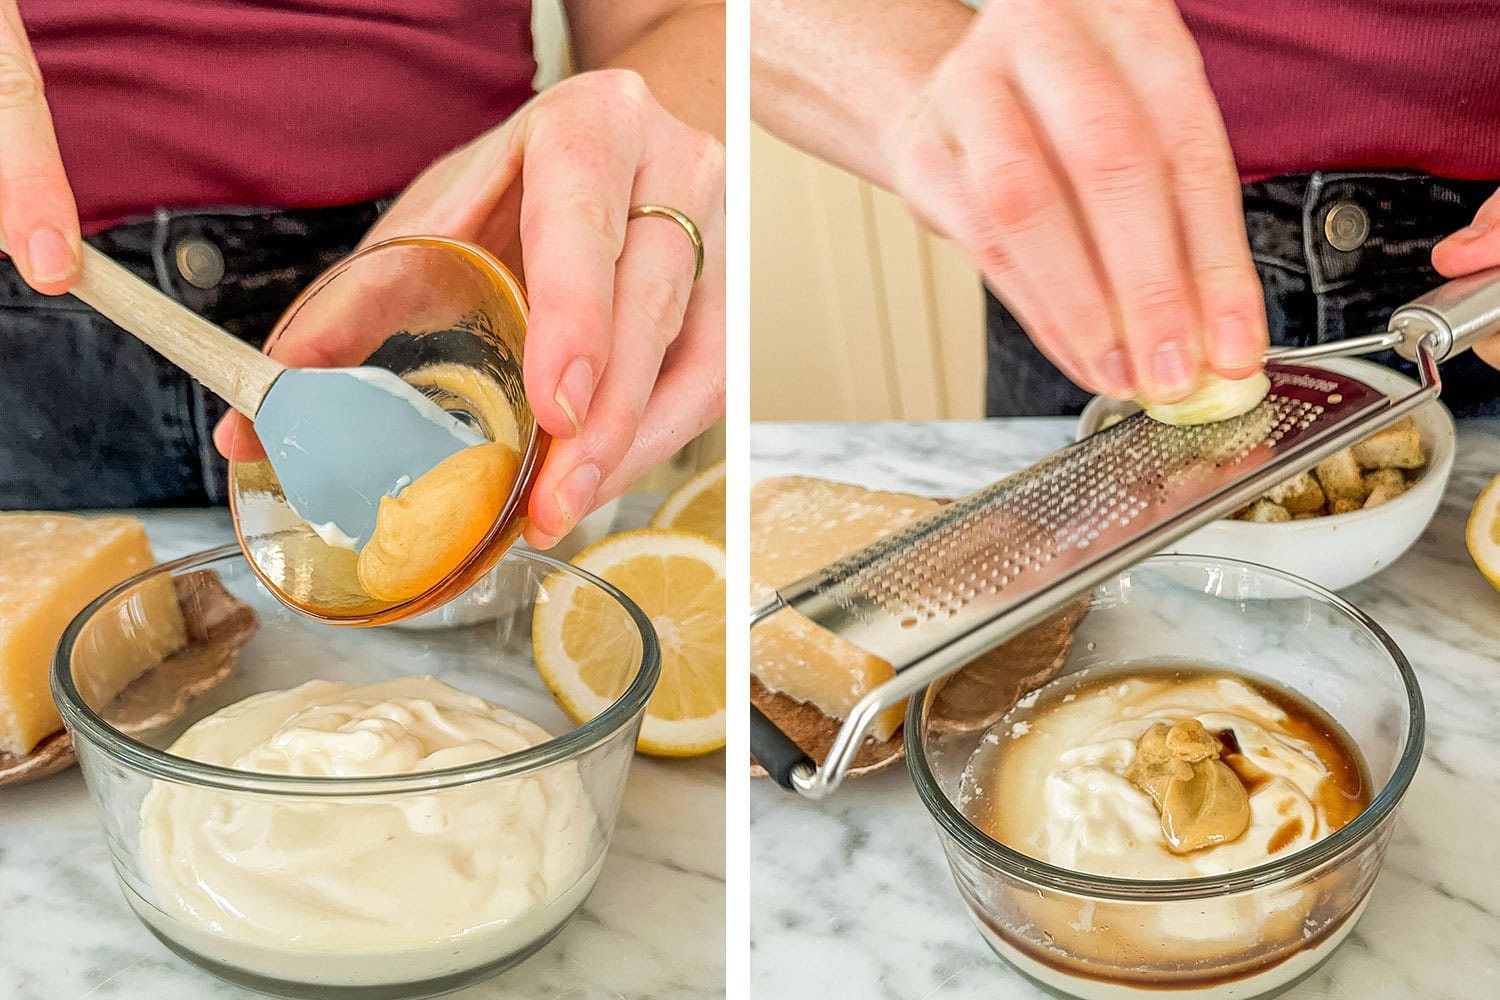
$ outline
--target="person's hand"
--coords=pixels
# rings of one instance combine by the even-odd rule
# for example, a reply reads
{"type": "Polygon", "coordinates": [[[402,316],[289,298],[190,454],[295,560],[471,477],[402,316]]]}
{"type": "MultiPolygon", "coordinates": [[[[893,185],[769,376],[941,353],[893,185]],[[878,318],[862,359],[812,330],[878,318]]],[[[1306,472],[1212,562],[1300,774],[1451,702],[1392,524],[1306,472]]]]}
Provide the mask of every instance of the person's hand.
{"type": "MultiPolygon", "coordinates": [[[[541,426],[555,437],[530,499],[528,541],[549,548],[584,516],[723,416],[725,384],[725,158],[721,143],[666,113],[633,71],[607,70],[577,75],[541,93],[502,125],[434,163],[400,197],[365,238],[366,244],[402,235],[443,235],[483,245],[523,275],[531,308],[523,371],[527,398],[541,426]],[[675,207],[698,225],[706,249],[702,277],[694,282],[695,255],[690,238],[677,223],[656,217],[627,221],[629,207],[647,203],[675,207]]],[[[377,346],[337,334],[278,341],[271,353],[288,365],[322,367],[360,363],[377,346]]],[[[219,450],[228,455],[235,413],[215,430],[219,450]]]]}
{"type": "MultiPolygon", "coordinates": [[[[1500,188],[1481,207],[1470,225],[1450,235],[1435,246],[1432,252],[1433,267],[1446,277],[1452,278],[1494,267],[1500,267],[1500,188]]],[[[1500,369],[1500,334],[1476,344],[1473,351],[1491,366],[1500,369]]]]}
{"type": "Polygon", "coordinates": [[[1247,245],[1237,174],[1224,127],[1195,45],[1171,0],[1133,0],[1104,9],[1089,0],[1012,0],[988,5],[936,69],[905,115],[893,119],[881,139],[900,193],[926,221],[959,242],[1038,345],[1077,385],[1116,397],[1172,402],[1190,393],[1205,370],[1235,379],[1257,371],[1269,343],[1262,294],[1247,245]]]}
{"type": "Polygon", "coordinates": [[[39,292],[51,295],[67,292],[78,279],[81,256],[80,226],[75,200],[63,167],[38,65],[34,57],[15,0],[0,0],[0,226],[12,259],[25,281],[39,292]]]}

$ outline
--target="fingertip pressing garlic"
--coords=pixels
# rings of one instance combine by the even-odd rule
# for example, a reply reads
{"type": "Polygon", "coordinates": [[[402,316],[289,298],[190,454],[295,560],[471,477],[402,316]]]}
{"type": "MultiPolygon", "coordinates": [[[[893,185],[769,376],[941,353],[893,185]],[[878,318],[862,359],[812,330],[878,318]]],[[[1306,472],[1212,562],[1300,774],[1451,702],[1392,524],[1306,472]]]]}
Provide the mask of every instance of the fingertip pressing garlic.
{"type": "Polygon", "coordinates": [[[499,516],[518,475],[519,455],[505,444],[492,443],[467,448],[449,457],[406,487],[398,496],[381,498],[374,534],[359,553],[356,570],[360,584],[372,598],[396,603],[417,597],[438,584],[478,546],[499,516]]]}

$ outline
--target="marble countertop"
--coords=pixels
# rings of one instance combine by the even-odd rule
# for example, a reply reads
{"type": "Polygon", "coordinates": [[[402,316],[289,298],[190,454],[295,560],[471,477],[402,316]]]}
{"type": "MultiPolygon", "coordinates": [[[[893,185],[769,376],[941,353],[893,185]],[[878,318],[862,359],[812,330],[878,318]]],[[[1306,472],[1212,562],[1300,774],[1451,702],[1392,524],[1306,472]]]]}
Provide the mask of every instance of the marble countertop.
{"type": "MultiPolygon", "coordinates": [[[[692,760],[666,761],[637,756],[633,764],[605,867],[583,911],[542,951],[508,973],[451,996],[465,1000],[699,1000],[724,994],[724,755],[720,753],[692,760]]],[[[76,768],[40,782],[0,789],[0,998],[6,1000],[221,1000],[260,996],[208,976],[170,953],[136,919],[120,893],[80,774],[76,768]]],[[[225,511],[137,511],[146,522],[157,558],[164,561],[234,540],[225,511]]],[[[628,501],[617,515],[621,523],[644,522],[628,501]]]]}
{"type": "MultiPolygon", "coordinates": [[[[1384,572],[1344,593],[1383,625],[1414,662],[1426,700],[1428,731],[1424,761],[1406,797],[1383,870],[1364,918],[1332,961],[1286,996],[1299,1000],[1473,1000],[1500,994],[1500,597],[1473,567],[1463,544],[1464,522],[1480,489],[1500,468],[1500,421],[1462,425],[1456,466],[1438,516],[1412,550],[1384,572]]],[[[756,998],[859,998],[863,1000],[1025,1000],[1045,996],[993,956],[971,923],[954,887],[932,824],[902,767],[848,783],[833,799],[813,803],[759,780],[751,790],[752,978],[756,998]]],[[[751,478],[804,474],[935,496],[960,496],[1062,446],[1071,439],[1071,420],[1031,420],[898,424],[762,424],[753,428],[751,478]]]]}

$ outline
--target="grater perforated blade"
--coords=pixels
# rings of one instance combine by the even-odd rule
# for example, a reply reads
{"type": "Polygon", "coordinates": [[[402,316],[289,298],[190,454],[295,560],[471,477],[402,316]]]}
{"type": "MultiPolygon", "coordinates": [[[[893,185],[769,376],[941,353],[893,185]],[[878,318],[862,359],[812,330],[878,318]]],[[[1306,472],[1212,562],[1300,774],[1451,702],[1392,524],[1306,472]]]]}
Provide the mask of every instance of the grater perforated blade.
{"type": "Polygon", "coordinates": [[[752,749],[778,782],[814,798],[836,789],[875,718],[885,709],[1051,614],[1066,602],[1195,529],[1248,503],[1281,481],[1407,414],[1440,393],[1437,363],[1500,328],[1500,271],[1444,286],[1393,314],[1390,332],[1346,343],[1283,353],[1266,368],[1272,390],[1259,407],[1234,420],[1194,427],[1173,427],[1139,413],[928,516],[782,589],[752,609],[752,626],[786,607],[890,663],[896,675],[866,695],[851,711],[822,767],[815,767],[769,720],[752,709],[752,749]],[[1417,358],[1422,386],[1396,401],[1349,375],[1289,362],[1289,356],[1364,352],[1393,347],[1417,358]]]}
{"type": "Polygon", "coordinates": [[[906,669],[1078,573],[1132,551],[1138,542],[1154,539],[1206,508],[1213,514],[1233,509],[1263,492],[1259,473],[1294,467],[1305,450],[1361,418],[1389,406],[1389,398],[1348,376],[1306,367],[1274,365],[1268,368],[1272,392],[1258,408],[1234,420],[1195,427],[1171,427],[1138,413],[830,565],[780,592],[785,603],[821,626],[882,657],[899,670],[906,669]]]}

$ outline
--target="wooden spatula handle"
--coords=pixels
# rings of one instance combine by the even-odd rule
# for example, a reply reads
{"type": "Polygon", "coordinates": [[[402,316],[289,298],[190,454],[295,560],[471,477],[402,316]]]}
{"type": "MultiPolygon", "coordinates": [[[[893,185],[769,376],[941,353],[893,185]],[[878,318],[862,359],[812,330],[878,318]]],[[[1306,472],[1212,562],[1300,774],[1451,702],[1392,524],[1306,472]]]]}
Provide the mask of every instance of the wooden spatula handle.
{"type": "MultiPolygon", "coordinates": [[[[253,418],[272,383],[285,370],[284,366],[168,297],[90,245],[83,244],[82,275],[71,293],[170,360],[244,415],[253,418]]],[[[0,236],[0,250],[9,251],[0,236]]]]}

